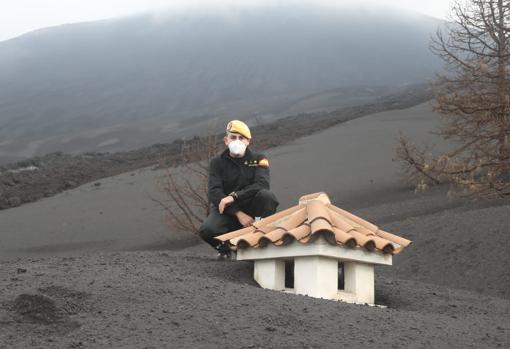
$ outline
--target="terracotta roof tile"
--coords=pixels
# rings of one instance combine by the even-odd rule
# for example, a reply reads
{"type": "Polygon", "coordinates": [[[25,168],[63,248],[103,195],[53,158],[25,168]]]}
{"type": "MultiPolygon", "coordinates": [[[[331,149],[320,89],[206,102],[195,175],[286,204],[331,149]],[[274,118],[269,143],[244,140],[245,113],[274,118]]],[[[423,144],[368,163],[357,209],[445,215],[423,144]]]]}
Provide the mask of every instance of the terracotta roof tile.
{"type": "MultiPolygon", "coordinates": [[[[264,225],[256,228],[255,232],[261,232],[265,234],[267,234],[276,229],[274,227],[270,225],[264,225]]],[[[248,234],[250,234],[249,232],[248,234]]]]}
{"type": "Polygon", "coordinates": [[[321,218],[329,222],[331,222],[331,217],[330,219],[329,211],[325,204],[321,201],[317,200],[312,200],[307,203],[306,208],[309,222],[311,223],[316,220],[316,219],[321,218]]]}
{"type": "Polygon", "coordinates": [[[344,219],[338,215],[336,214],[332,214],[331,216],[332,224],[336,227],[348,233],[350,231],[354,229],[354,226],[349,223],[344,219]]]}
{"type": "Polygon", "coordinates": [[[215,238],[221,241],[227,241],[238,248],[262,248],[268,244],[283,245],[296,241],[306,244],[322,235],[331,244],[344,246],[352,248],[364,248],[370,251],[379,251],[385,253],[396,254],[411,243],[411,241],[379,229],[377,226],[353,214],[331,204],[327,193],[320,192],[302,196],[299,200],[299,204],[282,211],[256,222],[252,226],[240,229],[215,238]]]}
{"type": "Polygon", "coordinates": [[[257,245],[260,239],[260,238],[264,236],[264,232],[256,231],[258,232],[246,234],[242,236],[237,239],[237,246],[240,248],[244,248],[257,245]]]}
{"type": "Polygon", "coordinates": [[[411,241],[396,235],[387,232],[382,230],[378,230],[377,235],[383,238],[392,242],[397,245],[399,245],[396,247],[407,247],[410,243],[411,245],[411,241]]]}
{"type": "Polygon", "coordinates": [[[282,240],[283,236],[286,232],[286,230],[282,228],[278,228],[260,238],[259,243],[260,246],[262,247],[270,243],[273,243],[278,244],[278,242],[282,240]]]}
{"type": "Polygon", "coordinates": [[[364,247],[372,252],[375,248],[375,242],[371,237],[361,233],[355,229],[349,232],[350,235],[354,237],[356,241],[358,246],[364,247]]]}
{"type": "Polygon", "coordinates": [[[325,203],[330,203],[329,197],[328,197],[326,193],[322,192],[319,192],[315,193],[309,194],[302,196],[299,200],[299,204],[306,204],[307,201],[314,200],[320,200],[324,202],[325,203]]]}
{"type": "Polygon", "coordinates": [[[288,215],[305,207],[306,206],[301,204],[289,208],[262,219],[258,221],[253,224],[256,228],[257,227],[265,225],[269,225],[275,222],[279,223],[278,222],[283,219],[286,219],[288,215]]]}
{"type": "Polygon", "coordinates": [[[306,208],[302,208],[288,216],[288,219],[284,220],[285,221],[277,222],[280,224],[275,224],[276,226],[284,229],[287,231],[297,227],[303,224],[307,218],[308,217],[306,208]]]}
{"type": "Polygon", "coordinates": [[[331,204],[327,204],[328,208],[333,211],[350,220],[360,225],[365,227],[370,230],[374,230],[374,231],[378,229],[378,227],[373,224],[368,222],[353,214],[349,212],[339,208],[331,204]]]}
{"type": "Polygon", "coordinates": [[[244,228],[228,233],[219,236],[215,238],[222,241],[227,241],[246,234],[255,232],[256,228],[257,227],[251,226],[244,228]]]}
{"type": "Polygon", "coordinates": [[[310,236],[311,232],[311,230],[310,225],[306,224],[303,224],[303,225],[285,232],[283,236],[282,237],[282,243],[285,244],[289,243],[295,240],[300,242],[304,239],[310,236]]]}
{"type": "Polygon", "coordinates": [[[335,238],[338,244],[342,244],[347,246],[350,247],[355,247],[357,244],[356,239],[351,235],[340,229],[336,227],[332,227],[335,234],[335,238]]]}
{"type": "Polygon", "coordinates": [[[320,232],[324,232],[333,233],[332,227],[330,223],[325,219],[321,218],[319,218],[312,221],[311,226],[311,234],[313,235],[320,232]]]}

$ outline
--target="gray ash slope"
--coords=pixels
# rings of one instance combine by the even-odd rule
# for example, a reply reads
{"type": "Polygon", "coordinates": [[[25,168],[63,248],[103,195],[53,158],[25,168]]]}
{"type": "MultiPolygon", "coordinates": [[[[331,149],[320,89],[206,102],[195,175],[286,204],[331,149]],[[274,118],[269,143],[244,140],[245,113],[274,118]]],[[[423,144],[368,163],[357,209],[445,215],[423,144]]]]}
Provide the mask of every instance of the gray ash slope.
{"type": "Polygon", "coordinates": [[[405,13],[378,7],[360,7],[332,9],[315,4],[297,6],[284,5],[248,7],[228,12],[210,9],[178,14],[147,14],[101,21],[66,25],[40,30],[0,43],[0,157],[23,158],[55,151],[79,152],[94,151],[118,151],[136,148],[178,137],[194,128],[203,127],[211,117],[228,118],[239,115],[268,117],[335,108],[365,96],[381,95],[374,86],[395,86],[426,81],[440,66],[439,61],[428,49],[429,38],[441,21],[427,16],[405,13]]]}
{"type": "Polygon", "coordinates": [[[98,188],[86,185],[43,200],[0,212],[0,347],[54,347],[58,348],[125,347],[303,348],[373,347],[418,348],[506,348],[510,346],[509,241],[510,205],[496,202],[468,202],[446,196],[445,189],[439,188],[423,194],[416,194],[398,179],[398,164],[393,162],[395,138],[401,128],[418,141],[433,140],[427,132],[436,126],[438,118],[426,103],[409,109],[389,111],[354,119],[267,151],[272,170],[272,185],[283,208],[294,205],[300,195],[320,190],[328,192],[334,203],[392,232],[413,239],[413,244],[394,258],[394,266],[376,268],[376,302],[389,307],[377,308],[327,301],[260,289],[252,279],[253,265],[243,262],[215,262],[213,252],[201,243],[186,248],[181,237],[167,230],[161,219],[163,213],[153,208],[142,193],[153,186],[159,171],[143,171],[104,179],[98,188]],[[166,241],[155,240],[154,232],[166,233],[166,241]]]}
{"type": "Polygon", "coordinates": [[[299,348],[375,347],[412,348],[432,347],[493,348],[510,346],[510,298],[505,268],[510,261],[507,253],[508,243],[503,233],[510,222],[510,206],[453,207],[443,212],[416,214],[416,210],[428,202],[439,201],[444,192],[436,192],[418,197],[409,192],[395,200],[353,211],[377,217],[397,210],[404,201],[408,210],[401,218],[381,225],[386,229],[397,232],[404,231],[415,243],[394,259],[394,266],[376,269],[376,302],[388,306],[381,308],[334,302],[260,289],[252,279],[253,265],[248,262],[220,262],[214,260],[212,252],[202,244],[183,249],[85,254],[65,257],[27,258],[1,262],[0,285],[4,291],[0,297],[1,346],[10,347],[48,346],[60,348],[83,347],[156,347],[299,348]],[[30,295],[34,301],[33,310],[45,308],[51,321],[38,321],[31,317],[30,307],[21,309],[17,304],[30,295]],[[499,223],[491,226],[500,233],[492,235],[493,241],[487,245],[485,236],[477,231],[495,221],[499,223]],[[466,265],[465,255],[483,264],[478,270],[466,265]]]}
{"type": "MultiPolygon", "coordinates": [[[[144,167],[158,165],[160,161],[170,164],[178,160],[183,141],[178,140],[170,143],[160,143],[134,150],[110,153],[98,153],[70,154],[59,152],[36,157],[0,166],[0,210],[17,206],[59,193],[86,183],[144,167]]],[[[337,124],[369,114],[387,110],[408,108],[431,98],[430,88],[422,83],[404,87],[376,99],[370,103],[364,103],[327,112],[303,113],[287,116],[271,122],[253,126],[252,130],[257,136],[254,146],[259,150],[275,147],[289,142],[303,136],[315,133],[337,124]]],[[[196,136],[190,141],[199,141],[200,137],[196,136]]],[[[201,129],[198,134],[204,134],[204,129],[201,129]]],[[[218,139],[222,138],[223,134],[219,134],[218,139]]]]}

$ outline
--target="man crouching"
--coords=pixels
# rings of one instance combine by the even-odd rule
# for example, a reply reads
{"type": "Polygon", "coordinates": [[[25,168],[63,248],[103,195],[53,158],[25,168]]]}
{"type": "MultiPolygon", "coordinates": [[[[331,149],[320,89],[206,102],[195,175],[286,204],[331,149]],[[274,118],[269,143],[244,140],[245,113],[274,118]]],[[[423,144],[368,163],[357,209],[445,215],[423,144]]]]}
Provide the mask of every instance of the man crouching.
{"type": "Polygon", "coordinates": [[[224,143],[228,148],[219,155],[211,159],[209,169],[208,196],[212,206],[209,215],[198,231],[201,238],[218,251],[218,258],[229,258],[231,252],[228,246],[214,239],[216,236],[251,225],[255,219],[262,218],[274,214],[279,203],[274,195],[270,190],[269,160],[262,154],[252,152],[248,147],[251,140],[251,133],[248,127],[243,121],[233,120],[227,124],[226,134],[224,138],[224,143]]]}

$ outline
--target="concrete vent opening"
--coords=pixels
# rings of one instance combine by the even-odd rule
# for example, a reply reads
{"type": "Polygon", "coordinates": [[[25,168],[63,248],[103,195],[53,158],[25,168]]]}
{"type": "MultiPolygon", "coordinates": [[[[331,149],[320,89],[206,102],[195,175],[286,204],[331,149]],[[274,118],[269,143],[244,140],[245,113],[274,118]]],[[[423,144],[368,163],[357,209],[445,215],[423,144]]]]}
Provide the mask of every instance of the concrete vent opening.
{"type": "Polygon", "coordinates": [[[345,285],[344,272],[344,266],[342,262],[338,262],[338,290],[344,290],[345,285]]]}
{"type": "MultiPolygon", "coordinates": [[[[285,260],[285,289],[294,289],[294,260],[292,259],[289,259],[285,260]]],[[[342,262],[338,262],[338,290],[344,290],[345,285],[344,272],[344,265],[342,262]]]]}
{"type": "Polygon", "coordinates": [[[294,260],[292,259],[288,259],[290,260],[285,260],[285,288],[288,289],[293,289],[294,287],[294,260]]]}

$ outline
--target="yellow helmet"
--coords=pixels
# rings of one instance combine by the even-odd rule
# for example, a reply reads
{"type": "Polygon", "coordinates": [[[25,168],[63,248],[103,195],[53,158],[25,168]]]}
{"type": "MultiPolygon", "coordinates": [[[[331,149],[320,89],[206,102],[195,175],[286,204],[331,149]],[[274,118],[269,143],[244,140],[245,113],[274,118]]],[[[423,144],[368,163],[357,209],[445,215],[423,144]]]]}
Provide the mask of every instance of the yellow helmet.
{"type": "Polygon", "coordinates": [[[247,138],[247,139],[251,139],[251,133],[249,128],[243,121],[237,120],[231,120],[227,125],[226,131],[229,132],[234,133],[238,133],[247,138]]]}

